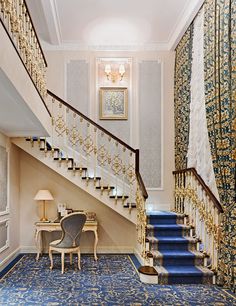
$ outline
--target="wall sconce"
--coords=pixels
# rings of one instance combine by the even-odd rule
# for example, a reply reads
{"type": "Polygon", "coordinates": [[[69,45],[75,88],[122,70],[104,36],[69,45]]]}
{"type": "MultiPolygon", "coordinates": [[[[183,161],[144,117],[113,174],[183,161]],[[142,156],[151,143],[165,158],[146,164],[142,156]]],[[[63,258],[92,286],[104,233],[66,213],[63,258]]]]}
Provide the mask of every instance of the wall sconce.
{"type": "Polygon", "coordinates": [[[119,67],[119,71],[116,71],[112,72],[111,66],[110,64],[106,64],[105,67],[105,72],[107,79],[107,80],[111,80],[114,84],[118,78],[119,76],[120,80],[121,82],[125,73],[125,68],[123,64],[122,63],[119,67]]]}

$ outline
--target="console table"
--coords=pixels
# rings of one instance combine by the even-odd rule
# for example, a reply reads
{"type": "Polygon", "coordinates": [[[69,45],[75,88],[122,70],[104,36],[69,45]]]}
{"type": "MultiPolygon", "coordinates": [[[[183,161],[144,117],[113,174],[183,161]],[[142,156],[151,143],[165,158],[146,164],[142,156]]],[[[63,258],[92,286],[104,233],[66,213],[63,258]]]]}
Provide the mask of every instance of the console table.
{"type": "MultiPolygon", "coordinates": [[[[61,227],[59,222],[36,222],[35,225],[35,239],[37,251],[36,261],[37,260],[38,260],[41,253],[42,255],[43,245],[42,231],[50,232],[57,231],[61,231],[61,227]]],[[[97,260],[97,254],[96,254],[98,239],[97,228],[98,224],[97,221],[86,221],[86,222],[83,228],[82,232],[88,231],[92,231],[94,234],[94,259],[97,260]]]]}

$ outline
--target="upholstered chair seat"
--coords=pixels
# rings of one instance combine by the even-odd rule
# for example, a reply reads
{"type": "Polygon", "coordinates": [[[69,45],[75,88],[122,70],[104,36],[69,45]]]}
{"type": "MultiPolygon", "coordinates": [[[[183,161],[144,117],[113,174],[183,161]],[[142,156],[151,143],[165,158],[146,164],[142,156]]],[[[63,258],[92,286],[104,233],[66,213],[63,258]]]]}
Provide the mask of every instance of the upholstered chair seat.
{"type": "Polygon", "coordinates": [[[62,230],[62,235],[61,239],[51,242],[49,246],[49,255],[51,263],[50,269],[54,268],[53,267],[53,260],[52,251],[55,251],[61,253],[61,259],[62,275],[64,272],[64,260],[65,254],[70,253],[70,264],[72,264],[72,254],[77,252],[78,258],[78,269],[81,269],[80,262],[80,239],[83,227],[86,221],[86,215],[83,213],[72,213],[62,218],[60,222],[62,230]]]}

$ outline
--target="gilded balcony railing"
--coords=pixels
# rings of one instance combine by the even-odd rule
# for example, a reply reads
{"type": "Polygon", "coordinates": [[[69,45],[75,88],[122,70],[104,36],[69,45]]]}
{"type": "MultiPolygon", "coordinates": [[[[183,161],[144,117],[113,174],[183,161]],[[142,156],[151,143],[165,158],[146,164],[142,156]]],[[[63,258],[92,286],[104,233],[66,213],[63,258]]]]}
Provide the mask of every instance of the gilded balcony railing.
{"type": "Polygon", "coordinates": [[[199,240],[201,245],[200,250],[210,257],[208,264],[213,271],[217,271],[218,263],[218,255],[220,243],[221,225],[221,215],[223,210],[219,202],[209,188],[198,174],[194,168],[188,168],[190,169],[179,170],[173,172],[175,179],[175,202],[174,211],[178,213],[185,214],[187,217],[187,223],[195,228],[195,235],[199,240]]]}
{"type": "Polygon", "coordinates": [[[95,188],[100,189],[101,195],[108,196],[114,199],[116,205],[121,205],[127,208],[131,214],[133,207],[136,207],[137,217],[137,229],[138,241],[141,247],[141,252],[144,258],[146,253],[145,247],[146,221],[145,201],[148,196],[139,171],[139,151],[133,148],[90,119],[48,90],[47,106],[51,114],[52,124],[51,138],[50,141],[52,148],[61,148],[64,153],[64,158],[72,157],[74,174],[79,170],[80,175],[83,176],[83,166],[88,169],[86,175],[87,184],[93,180],[95,188]],[[99,179],[99,188],[97,185],[97,179],[99,179]]]}
{"type": "Polygon", "coordinates": [[[13,44],[13,45],[21,60],[43,101],[46,96],[46,81],[45,76],[47,64],[36,32],[28,9],[25,0],[0,0],[0,20],[8,35],[13,44]]]}

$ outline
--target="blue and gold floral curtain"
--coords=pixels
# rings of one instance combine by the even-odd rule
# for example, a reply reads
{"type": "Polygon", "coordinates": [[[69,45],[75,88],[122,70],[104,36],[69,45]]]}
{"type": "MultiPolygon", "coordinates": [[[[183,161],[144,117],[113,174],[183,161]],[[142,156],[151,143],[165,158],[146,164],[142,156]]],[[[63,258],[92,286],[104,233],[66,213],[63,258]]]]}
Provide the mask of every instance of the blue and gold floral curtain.
{"type": "Polygon", "coordinates": [[[204,54],[205,76],[205,93],[207,124],[213,164],[216,181],[221,203],[224,209],[222,240],[219,263],[219,268],[222,274],[224,284],[235,289],[236,265],[236,165],[235,163],[236,159],[236,0],[205,0],[205,7],[204,32],[204,54]]]}
{"type": "Polygon", "coordinates": [[[192,51],[192,24],[188,29],[179,43],[176,49],[175,72],[175,99],[174,103],[175,107],[175,166],[176,170],[183,169],[187,167],[187,156],[189,133],[189,128],[190,106],[191,94],[190,89],[191,73],[192,51]]]}

